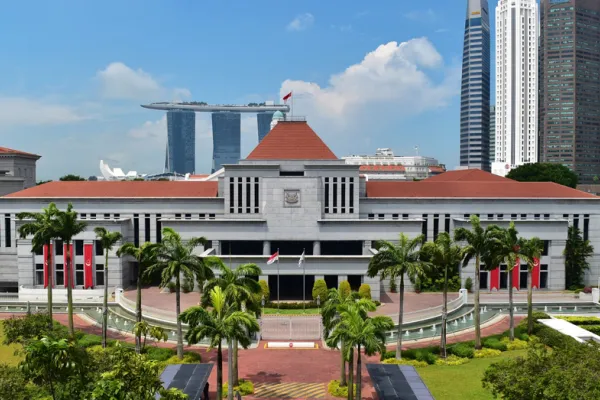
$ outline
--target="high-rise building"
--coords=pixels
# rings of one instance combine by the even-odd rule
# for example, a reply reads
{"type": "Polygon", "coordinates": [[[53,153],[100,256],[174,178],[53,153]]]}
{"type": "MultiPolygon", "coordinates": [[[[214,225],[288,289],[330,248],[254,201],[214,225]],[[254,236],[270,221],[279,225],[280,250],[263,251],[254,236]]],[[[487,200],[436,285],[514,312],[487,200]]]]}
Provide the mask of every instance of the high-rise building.
{"type": "Polygon", "coordinates": [[[220,112],[213,112],[212,117],[213,147],[213,155],[212,172],[219,170],[226,164],[237,164],[241,157],[241,115],[239,112],[225,111],[220,112]]]}
{"type": "Polygon", "coordinates": [[[259,143],[271,129],[270,126],[273,118],[274,112],[258,112],[257,115],[258,138],[259,143]]]}
{"type": "Polygon", "coordinates": [[[490,117],[489,132],[489,158],[492,163],[495,158],[495,127],[496,123],[495,118],[495,105],[491,105],[490,108],[489,119],[490,117]]]}
{"type": "Polygon", "coordinates": [[[468,0],[464,39],[462,74],[461,105],[460,163],[462,167],[490,170],[489,149],[489,116],[490,94],[490,33],[488,0],[468,0]]]}
{"type": "Polygon", "coordinates": [[[541,0],[540,67],[539,119],[540,133],[540,161],[563,164],[573,170],[579,177],[579,182],[585,184],[594,183],[594,177],[600,175],[600,0],[541,0]]]}
{"type": "Polygon", "coordinates": [[[537,0],[499,0],[496,9],[496,111],[495,161],[492,165],[492,172],[503,177],[513,168],[528,163],[535,163],[538,159],[538,133],[537,129],[538,119],[537,107],[538,95],[538,7],[537,0]]]}
{"type": "Polygon", "coordinates": [[[165,166],[165,171],[183,174],[195,172],[195,112],[187,110],[178,110],[174,109],[167,112],[167,123],[168,133],[165,166]]]}

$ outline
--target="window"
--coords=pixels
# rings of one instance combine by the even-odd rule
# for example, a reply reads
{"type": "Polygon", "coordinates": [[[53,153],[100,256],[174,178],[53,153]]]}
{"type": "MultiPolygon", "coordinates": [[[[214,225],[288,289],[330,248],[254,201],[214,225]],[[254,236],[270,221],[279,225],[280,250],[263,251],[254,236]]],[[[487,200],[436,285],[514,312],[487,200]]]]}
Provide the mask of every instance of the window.
{"type": "Polygon", "coordinates": [[[507,267],[506,265],[502,265],[500,268],[500,289],[508,289],[508,272],[507,267]]]}
{"type": "Polygon", "coordinates": [[[80,256],[83,255],[83,240],[74,240],[75,250],[75,254],[76,256],[80,256]]]}
{"type": "Polygon", "coordinates": [[[234,179],[236,178],[230,177],[229,180],[230,183],[229,188],[229,199],[230,213],[234,213],[235,211],[234,190],[235,186],[234,179]]]}
{"type": "Polygon", "coordinates": [[[579,216],[578,214],[574,214],[573,217],[573,226],[577,229],[579,229],[579,216]]]}
{"type": "Polygon", "coordinates": [[[119,218],[120,220],[120,214],[114,214],[114,219],[118,220],[119,218]]]}
{"type": "Polygon", "coordinates": [[[161,214],[156,214],[156,237],[157,237],[156,241],[157,243],[161,243],[162,239],[162,229],[161,214]]]}
{"type": "Polygon", "coordinates": [[[35,255],[43,255],[43,246],[41,247],[40,248],[33,251],[35,255]]]}
{"type": "Polygon", "coordinates": [[[138,214],[134,214],[133,225],[135,226],[133,227],[134,233],[134,245],[137,247],[139,247],[139,216],[138,214]]]}
{"type": "Polygon", "coordinates": [[[516,220],[517,218],[517,214],[511,214],[511,220],[516,220]]]}
{"type": "Polygon", "coordinates": [[[385,214],[378,214],[378,219],[380,220],[384,220],[385,218],[385,214]]]}
{"type": "Polygon", "coordinates": [[[252,178],[248,177],[246,179],[246,213],[250,214],[251,212],[251,179],[252,178]]]}
{"type": "Polygon", "coordinates": [[[98,256],[103,256],[104,254],[104,250],[102,244],[103,243],[99,240],[96,240],[95,243],[95,255],[98,256]]]}
{"type": "Polygon", "coordinates": [[[539,220],[540,218],[540,214],[534,214],[534,218],[535,220],[539,220]]]}
{"type": "Polygon", "coordinates": [[[54,244],[55,250],[55,254],[58,256],[62,256],[64,253],[64,246],[62,240],[55,240],[54,244]]]}
{"type": "Polygon", "coordinates": [[[583,227],[583,238],[584,240],[588,240],[589,238],[589,224],[590,220],[589,218],[589,214],[585,214],[584,216],[583,227]]]}
{"type": "Polygon", "coordinates": [[[480,289],[488,289],[488,271],[480,271],[480,289]]]}
{"type": "Polygon", "coordinates": [[[58,286],[64,286],[65,281],[64,278],[64,264],[60,263],[62,264],[55,264],[55,270],[56,280],[55,285],[58,286]]]}
{"type": "Polygon", "coordinates": [[[341,180],[341,205],[340,210],[341,208],[341,213],[345,213],[346,199],[346,191],[345,193],[346,185],[346,181],[345,183],[346,178],[342,177],[341,180]]]}
{"type": "Polygon", "coordinates": [[[206,214],[199,214],[199,219],[206,219],[206,214]]]}
{"type": "Polygon", "coordinates": [[[238,206],[237,204],[238,213],[242,213],[242,204],[243,186],[243,182],[242,184],[243,179],[242,177],[238,177],[238,193],[237,200],[238,206]]]}
{"type": "Polygon", "coordinates": [[[86,213],[81,213],[80,215],[80,219],[86,219],[87,215],[86,213]]]}
{"type": "Polygon", "coordinates": [[[44,283],[44,264],[42,263],[37,263],[39,264],[35,264],[35,268],[36,284],[39,285],[43,285],[44,283]]]}
{"type": "Polygon", "coordinates": [[[11,221],[10,214],[5,214],[5,247],[11,247],[12,245],[11,230],[11,221]]]}
{"type": "Polygon", "coordinates": [[[402,219],[406,219],[405,220],[409,218],[409,214],[402,214],[402,219]]]}
{"type": "Polygon", "coordinates": [[[520,265],[519,284],[519,288],[522,289],[527,289],[527,288],[528,269],[527,265],[520,265]]]}
{"type": "Polygon", "coordinates": [[[392,219],[397,220],[399,219],[399,214],[392,214],[392,219]]]}
{"type": "Polygon", "coordinates": [[[469,219],[470,218],[470,214],[464,214],[464,218],[467,219],[469,219]]]}
{"type": "Polygon", "coordinates": [[[494,219],[494,215],[492,214],[488,214],[487,216],[488,220],[490,220],[494,219]]]}
{"type": "Polygon", "coordinates": [[[427,241],[428,221],[428,216],[427,214],[423,214],[422,217],[423,217],[422,228],[422,235],[424,236],[424,240],[427,241]]]}
{"type": "Polygon", "coordinates": [[[350,206],[349,212],[352,213],[354,212],[354,178],[349,178],[349,208],[350,206]]]}
{"type": "Polygon", "coordinates": [[[545,256],[549,254],[549,250],[550,242],[549,240],[543,240],[543,245],[542,256],[545,256]]]}
{"type": "Polygon", "coordinates": [[[324,178],[325,186],[325,190],[324,194],[325,200],[325,213],[329,213],[330,209],[329,198],[329,178],[327,177],[324,178]]]}
{"type": "Polygon", "coordinates": [[[103,215],[104,219],[110,219],[110,214],[105,214],[103,215]]]}
{"type": "Polygon", "coordinates": [[[254,212],[258,214],[259,212],[259,179],[258,177],[254,179],[255,192],[254,193],[254,206],[255,204],[254,212]]]}
{"type": "Polygon", "coordinates": [[[521,214],[521,219],[526,220],[527,218],[527,214],[521,214]]]}
{"type": "Polygon", "coordinates": [[[95,282],[96,286],[103,286],[104,284],[104,265],[102,264],[96,264],[95,269],[95,282]]]}
{"type": "Polygon", "coordinates": [[[503,214],[499,214],[497,215],[498,219],[499,220],[503,220],[504,215],[503,214]]]}
{"type": "Polygon", "coordinates": [[[90,219],[96,219],[96,214],[95,213],[91,213],[90,215],[90,219]]]}
{"type": "Polygon", "coordinates": [[[176,213],[175,215],[175,219],[181,219],[181,214],[180,213],[176,213]]]}
{"type": "Polygon", "coordinates": [[[82,264],[76,264],[75,273],[75,286],[83,286],[84,282],[84,265],[82,264]]]}
{"type": "Polygon", "coordinates": [[[543,263],[540,267],[540,279],[539,283],[540,285],[540,289],[547,289],[548,287],[548,265],[544,264],[543,263]]]}
{"type": "Polygon", "coordinates": [[[445,231],[446,233],[450,233],[450,214],[445,214],[445,231]]]}
{"type": "Polygon", "coordinates": [[[439,225],[439,214],[434,214],[433,227],[433,240],[437,240],[436,239],[438,235],[439,225]]]}
{"type": "Polygon", "coordinates": [[[375,218],[375,214],[368,214],[368,219],[370,220],[374,220],[375,218]]]}
{"type": "Polygon", "coordinates": [[[192,215],[188,213],[189,214],[185,214],[185,219],[187,220],[191,220],[192,215]]]}
{"type": "Polygon", "coordinates": [[[214,220],[216,216],[215,214],[209,214],[209,219],[214,220]]]}
{"type": "Polygon", "coordinates": [[[333,180],[333,213],[336,214],[337,212],[337,204],[338,200],[337,195],[337,189],[338,187],[337,178],[334,177],[333,180]]]}
{"type": "Polygon", "coordinates": [[[550,214],[545,214],[544,213],[543,218],[547,220],[550,219],[550,214]]]}

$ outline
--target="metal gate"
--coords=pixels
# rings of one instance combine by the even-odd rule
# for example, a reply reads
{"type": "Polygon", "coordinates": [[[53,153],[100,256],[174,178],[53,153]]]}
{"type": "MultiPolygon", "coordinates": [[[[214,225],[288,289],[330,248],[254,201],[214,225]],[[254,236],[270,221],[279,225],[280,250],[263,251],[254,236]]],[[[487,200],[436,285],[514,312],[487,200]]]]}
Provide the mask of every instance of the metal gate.
{"type": "Polygon", "coordinates": [[[300,340],[317,340],[321,339],[321,316],[291,316],[269,315],[263,315],[260,321],[261,327],[261,340],[287,340],[291,341],[300,340]]]}

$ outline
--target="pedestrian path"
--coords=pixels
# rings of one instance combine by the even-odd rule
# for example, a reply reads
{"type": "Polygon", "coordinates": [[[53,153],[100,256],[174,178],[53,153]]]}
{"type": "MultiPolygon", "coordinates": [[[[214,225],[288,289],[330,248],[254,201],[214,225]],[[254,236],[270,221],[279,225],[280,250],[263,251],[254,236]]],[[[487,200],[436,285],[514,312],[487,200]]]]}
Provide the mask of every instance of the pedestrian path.
{"type": "Polygon", "coordinates": [[[326,384],[320,383],[313,384],[313,383],[268,383],[264,384],[259,384],[255,386],[255,390],[253,397],[257,399],[324,399],[326,394],[325,385],[326,384]]]}

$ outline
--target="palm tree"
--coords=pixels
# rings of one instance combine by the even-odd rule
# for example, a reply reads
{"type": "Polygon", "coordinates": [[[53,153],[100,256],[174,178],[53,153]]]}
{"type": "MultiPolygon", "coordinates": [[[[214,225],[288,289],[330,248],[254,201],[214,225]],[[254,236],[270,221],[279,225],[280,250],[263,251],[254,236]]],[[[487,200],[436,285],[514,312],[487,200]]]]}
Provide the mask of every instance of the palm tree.
{"type": "Polygon", "coordinates": [[[122,240],[122,234],[119,232],[111,232],[103,227],[97,227],[93,230],[100,241],[105,254],[104,275],[104,287],[103,310],[102,333],[102,344],[103,348],[106,348],[107,342],[107,324],[108,310],[107,306],[108,290],[108,257],[109,253],[118,242],[122,240]]]}
{"type": "MultiPolygon", "coordinates": [[[[208,310],[200,306],[192,307],[186,310],[179,316],[180,320],[190,325],[185,337],[189,344],[195,344],[206,338],[210,339],[210,348],[217,348],[217,400],[222,398],[223,371],[222,360],[222,340],[230,341],[236,339],[245,349],[251,344],[250,334],[257,332],[260,328],[256,318],[248,313],[236,310],[234,305],[228,304],[225,294],[219,286],[215,286],[209,293],[212,308],[208,310]]],[[[233,394],[233,386],[230,381],[228,387],[230,388],[229,392],[233,394]]]]}
{"type": "MultiPolygon", "coordinates": [[[[481,261],[489,252],[492,246],[494,235],[500,228],[495,225],[489,225],[484,230],[481,226],[479,217],[473,214],[470,218],[470,222],[472,226],[471,230],[460,227],[455,230],[454,235],[455,241],[468,243],[464,248],[464,254],[463,267],[467,266],[474,257],[475,259],[475,278],[474,315],[475,337],[475,349],[482,349],[481,339],[480,308],[480,279],[481,261]]],[[[487,270],[493,267],[490,265],[485,265],[487,270]]]]}
{"type": "Polygon", "coordinates": [[[50,248],[51,241],[56,237],[56,214],[58,210],[55,203],[50,203],[47,208],[44,208],[41,213],[24,212],[17,214],[17,219],[22,220],[32,220],[21,225],[18,230],[20,238],[23,239],[32,234],[32,252],[38,252],[42,251],[45,245],[48,250],[48,258],[43,262],[47,263],[46,268],[48,312],[49,320],[49,328],[52,329],[53,325],[52,311],[53,303],[52,294],[53,284],[52,261],[53,253],[50,248]]]}
{"type": "Polygon", "coordinates": [[[512,342],[514,339],[514,318],[513,295],[513,285],[512,272],[514,268],[520,268],[520,262],[530,262],[529,257],[521,251],[526,241],[518,236],[518,232],[515,227],[514,222],[511,221],[508,229],[502,229],[495,235],[493,252],[497,260],[505,262],[507,266],[509,293],[509,302],[510,330],[509,338],[512,342]],[[516,265],[518,261],[519,265],[516,265]]]}
{"type": "MultiPolygon", "coordinates": [[[[126,255],[133,257],[137,262],[137,276],[136,285],[137,289],[136,302],[136,322],[138,323],[142,322],[142,281],[143,275],[147,268],[155,264],[157,249],[159,244],[147,242],[138,247],[131,243],[124,243],[117,251],[117,256],[122,257],[126,255]]],[[[141,354],[141,340],[140,336],[136,336],[136,352],[141,354]]]]}
{"type": "Polygon", "coordinates": [[[423,234],[411,239],[403,233],[400,233],[399,244],[394,244],[388,241],[379,241],[379,250],[377,254],[373,256],[369,264],[367,273],[370,278],[380,274],[382,280],[387,278],[394,279],[400,277],[399,309],[398,320],[396,358],[401,360],[404,296],[404,276],[407,275],[412,282],[416,281],[419,277],[423,277],[429,265],[420,258],[419,246],[422,245],[425,239],[423,234]]]}
{"type": "Polygon", "coordinates": [[[532,315],[533,311],[532,298],[533,294],[532,281],[532,272],[536,265],[534,264],[539,263],[544,247],[542,240],[537,237],[534,237],[528,240],[524,240],[523,246],[521,249],[521,254],[526,256],[528,269],[527,281],[528,291],[527,300],[528,306],[527,310],[528,316],[528,335],[531,335],[533,331],[533,320],[532,315]]]}
{"type": "Polygon", "coordinates": [[[443,305],[441,329],[441,357],[446,359],[447,312],[448,273],[449,268],[457,269],[464,257],[462,248],[454,243],[448,233],[442,232],[437,237],[434,242],[426,242],[422,248],[423,258],[431,262],[433,266],[443,269],[444,273],[443,305]]]}
{"type": "MultiPolygon", "coordinates": [[[[261,292],[261,286],[253,277],[262,275],[262,270],[255,264],[246,264],[238,266],[235,270],[228,267],[218,257],[210,257],[206,259],[206,264],[216,269],[220,270],[220,274],[214,277],[207,282],[205,286],[205,291],[209,292],[213,288],[219,286],[222,290],[226,297],[228,304],[232,305],[236,310],[240,311],[244,308],[249,308],[255,311],[260,309],[260,305],[256,302],[257,297],[261,292]]],[[[233,386],[239,385],[238,366],[238,344],[236,339],[233,338],[231,352],[232,358],[231,363],[231,367],[233,374],[233,386]]],[[[206,307],[211,305],[209,296],[202,299],[202,305],[206,307]]]]}
{"type": "Polygon", "coordinates": [[[188,279],[193,281],[195,277],[204,266],[204,262],[199,256],[194,254],[195,248],[206,243],[205,237],[191,238],[185,243],[177,232],[170,228],[164,228],[162,232],[163,237],[162,241],[157,248],[156,257],[156,262],[147,269],[145,273],[147,276],[157,271],[161,271],[161,287],[166,287],[174,278],[175,284],[177,328],[177,355],[180,360],[183,359],[183,339],[182,326],[179,317],[181,310],[181,278],[188,279]]]}
{"type": "Polygon", "coordinates": [[[66,246],[66,266],[65,264],[67,288],[68,316],[69,333],[72,339],[74,336],[73,305],[72,291],[75,281],[72,265],[71,254],[70,248],[72,247],[73,238],[84,231],[85,231],[87,224],[84,222],[78,221],[78,213],[73,208],[72,204],[69,203],[66,210],[64,211],[59,210],[56,215],[56,236],[61,239],[66,246]]]}

